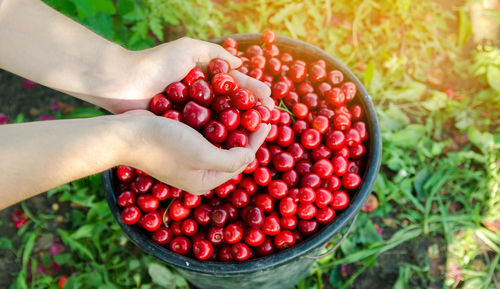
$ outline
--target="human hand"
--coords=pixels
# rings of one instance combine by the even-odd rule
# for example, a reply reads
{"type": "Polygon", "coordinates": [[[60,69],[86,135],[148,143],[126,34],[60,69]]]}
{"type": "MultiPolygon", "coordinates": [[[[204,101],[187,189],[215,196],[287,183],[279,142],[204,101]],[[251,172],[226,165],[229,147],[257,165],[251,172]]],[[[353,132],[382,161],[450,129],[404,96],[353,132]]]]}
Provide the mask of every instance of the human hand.
{"type": "Polygon", "coordinates": [[[200,194],[205,193],[234,177],[243,171],[250,162],[254,160],[256,152],[264,141],[270,130],[270,125],[263,123],[257,131],[249,135],[249,141],[246,148],[238,147],[227,150],[217,148],[207,140],[198,132],[185,124],[171,119],[156,116],[151,112],[144,110],[135,110],[116,116],[123,119],[129,132],[133,132],[127,142],[132,147],[123,156],[124,164],[141,169],[157,179],[161,181],[194,194],[200,194]]]}
{"type": "MultiPolygon", "coordinates": [[[[119,113],[135,109],[147,109],[151,98],[164,90],[167,85],[173,82],[182,80],[193,67],[205,68],[209,61],[214,58],[221,58],[228,61],[232,69],[239,67],[241,63],[240,59],[232,55],[219,45],[204,41],[187,38],[182,38],[177,40],[154,47],[150,49],[139,51],[127,51],[125,58],[131,59],[130,69],[125,76],[118,77],[114,85],[115,89],[110,96],[99,101],[99,105],[114,113],[119,113]]],[[[253,91],[265,106],[272,110],[274,103],[270,97],[270,90],[265,84],[234,70],[230,72],[243,87],[253,91]]]]}

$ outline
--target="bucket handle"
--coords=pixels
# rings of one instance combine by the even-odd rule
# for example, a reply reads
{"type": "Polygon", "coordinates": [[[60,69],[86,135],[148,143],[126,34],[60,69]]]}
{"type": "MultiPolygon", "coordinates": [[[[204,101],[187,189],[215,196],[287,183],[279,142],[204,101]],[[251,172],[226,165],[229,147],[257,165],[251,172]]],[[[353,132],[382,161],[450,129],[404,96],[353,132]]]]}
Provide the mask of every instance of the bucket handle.
{"type": "Polygon", "coordinates": [[[359,213],[355,215],[350,224],[346,232],[334,247],[333,247],[326,252],[317,256],[310,256],[308,255],[303,258],[314,259],[316,260],[324,257],[334,252],[342,243],[347,237],[351,231],[354,226],[354,225],[359,214],[359,213]]]}

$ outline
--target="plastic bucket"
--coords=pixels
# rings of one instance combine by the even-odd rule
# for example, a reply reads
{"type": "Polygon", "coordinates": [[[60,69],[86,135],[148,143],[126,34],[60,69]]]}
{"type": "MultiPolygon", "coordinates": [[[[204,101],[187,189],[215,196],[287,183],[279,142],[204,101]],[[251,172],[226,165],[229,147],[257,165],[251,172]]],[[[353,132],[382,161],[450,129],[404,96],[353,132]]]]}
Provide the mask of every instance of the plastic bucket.
{"type": "MultiPolygon", "coordinates": [[[[309,269],[316,260],[310,256],[316,256],[322,251],[329,240],[356,217],[366,199],[372,190],[381,162],[381,138],[379,125],[374,106],[370,97],[361,83],[350,70],[337,60],[319,48],[301,41],[286,37],[278,36],[277,43],[281,51],[287,51],[293,54],[295,58],[311,61],[322,59],[326,61],[328,70],[335,68],[343,72],[345,80],[355,83],[358,89],[357,94],[352,103],[361,105],[364,111],[364,118],[369,136],[367,148],[367,162],[362,178],[362,184],[351,197],[351,202],[349,207],[338,213],[334,221],[317,232],[311,237],[292,247],[269,256],[255,259],[240,263],[226,263],[206,261],[202,262],[194,259],[176,254],[153,242],[148,235],[136,227],[127,225],[122,222],[120,216],[120,210],[117,205],[115,191],[115,181],[113,171],[109,170],[103,173],[103,182],[106,198],[110,208],[116,220],[132,242],[149,254],[154,256],[167,265],[176,269],[192,284],[203,289],[231,289],[235,288],[248,289],[286,289],[295,285],[309,273],[309,269]]],[[[248,45],[261,43],[261,34],[238,34],[230,36],[236,39],[240,50],[244,50],[248,45]]],[[[210,40],[216,43],[222,43],[225,37],[210,40]]]]}

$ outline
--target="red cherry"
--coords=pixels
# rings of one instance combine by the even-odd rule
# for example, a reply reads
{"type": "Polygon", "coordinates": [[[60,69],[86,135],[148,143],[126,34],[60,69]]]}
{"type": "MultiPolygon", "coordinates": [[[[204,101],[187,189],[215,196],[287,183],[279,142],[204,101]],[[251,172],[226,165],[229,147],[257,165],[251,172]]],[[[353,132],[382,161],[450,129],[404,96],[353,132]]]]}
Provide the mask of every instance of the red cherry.
{"type": "Polygon", "coordinates": [[[242,239],[243,235],[243,231],[242,227],[236,224],[230,224],[224,228],[224,238],[225,242],[229,244],[233,244],[237,243],[242,239]]]}
{"type": "Polygon", "coordinates": [[[262,81],[262,80],[264,73],[262,69],[255,68],[255,69],[250,70],[247,75],[260,81],[262,81]]]}
{"type": "Polygon", "coordinates": [[[201,202],[201,197],[198,195],[194,195],[190,193],[186,192],[184,195],[184,201],[183,203],[185,207],[189,209],[197,207],[201,202]]]}
{"type": "Polygon", "coordinates": [[[321,135],[319,131],[315,130],[316,129],[309,128],[304,131],[301,136],[301,143],[305,148],[309,149],[313,149],[319,146],[319,145],[321,141],[321,135]]]}
{"type": "Polygon", "coordinates": [[[272,157],[272,161],[275,169],[280,172],[285,172],[290,170],[294,167],[295,163],[293,156],[290,153],[286,152],[281,152],[272,157]]]}
{"type": "Polygon", "coordinates": [[[155,231],[154,232],[152,236],[152,240],[156,243],[160,245],[165,245],[169,243],[173,237],[173,233],[172,232],[169,228],[163,227],[155,231]]]}
{"type": "Polygon", "coordinates": [[[250,162],[244,170],[243,173],[248,174],[249,174],[255,171],[259,166],[258,160],[256,159],[255,159],[251,162],[250,162]]]}
{"type": "Polygon", "coordinates": [[[157,115],[163,115],[164,112],[172,108],[172,102],[163,95],[164,94],[159,93],[152,98],[150,102],[150,111],[157,115]]]}
{"type": "Polygon", "coordinates": [[[305,236],[307,236],[311,235],[317,231],[318,229],[318,222],[314,220],[300,220],[298,224],[298,229],[301,234],[305,236]]]}
{"type": "Polygon", "coordinates": [[[339,189],[341,185],[341,183],[340,178],[335,175],[334,175],[328,180],[328,184],[327,188],[331,191],[335,191],[339,189]]]}
{"type": "Polygon", "coordinates": [[[280,221],[281,227],[285,230],[294,230],[297,225],[298,221],[296,216],[294,215],[290,216],[282,216],[280,221]]]}
{"type": "Polygon", "coordinates": [[[314,218],[317,212],[317,207],[312,204],[301,204],[298,206],[297,213],[298,217],[304,220],[308,220],[314,218]]]}
{"type": "Polygon", "coordinates": [[[316,197],[316,193],[314,189],[311,187],[303,187],[299,189],[299,202],[303,204],[311,204],[315,201],[316,197]]]}
{"type": "Polygon", "coordinates": [[[288,191],[288,187],[286,183],[284,181],[280,180],[272,180],[268,185],[267,189],[269,193],[269,195],[275,199],[280,199],[287,195],[288,191]]]}
{"type": "Polygon", "coordinates": [[[327,76],[327,80],[328,80],[330,84],[335,85],[341,84],[344,78],[344,77],[342,72],[338,70],[332,70],[328,72],[327,76]]]}
{"type": "Polygon", "coordinates": [[[292,108],[292,111],[296,117],[300,119],[304,119],[307,115],[309,112],[308,106],[302,103],[295,103],[292,108]]]}
{"type": "Polygon", "coordinates": [[[339,130],[337,130],[327,134],[326,139],[326,143],[327,147],[333,150],[337,150],[341,149],[344,145],[345,141],[345,135],[339,130]]]}
{"type": "Polygon", "coordinates": [[[248,143],[248,136],[243,132],[238,130],[234,130],[229,133],[229,134],[225,142],[226,148],[231,149],[229,148],[238,147],[245,147],[248,143]]]}
{"type": "Polygon", "coordinates": [[[280,110],[280,117],[278,123],[278,125],[283,126],[283,125],[288,126],[290,126],[292,121],[291,115],[286,111],[284,111],[280,110]]]}
{"type": "Polygon", "coordinates": [[[286,52],[282,52],[284,53],[281,53],[280,60],[285,64],[289,64],[293,62],[293,57],[290,53],[286,52]]]}
{"type": "Polygon", "coordinates": [[[177,221],[179,221],[185,219],[189,215],[190,211],[190,209],[185,207],[179,200],[174,200],[176,201],[173,201],[168,210],[168,213],[172,220],[177,221]]]}
{"type": "Polygon", "coordinates": [[[281,178],[288,186],[289,187],[293,187],[297,185],[299,181],[299,177],[297,172],[296,171],[292,169],[292,170],[282,173],[281,178]]]}
{"type": "Polygon", "coordinates": [[[246,243],[251,246],[260,246],[265,240],[265,235],[260,229],[254,228],[250,228],[245,232],[244,239],[245,243],[246,243]]]}
{"type": "Polygon", "coordinates": [[[316,85],[316,90],[320,96],[324,98],[325,97],[325,93],[331,89],[333,87],[327,82],[322,82],[316,85]]]}
{"type": "MultiPolygon", "coordinates": [[[[296,92],[294,91],[290,91],[286,97],[285,95],[284,101],[285,105],[290,109],[293,109],[293,105],[296,103],[300,102],[300,98],[296,92]]],[[[289,83],[289,88],[290,86],[292,90],[293,88],[293,81],[291,86],[289,83]]]]}
{"type": "Polygon", "coordinates": [[[121,219],[123,222],[124,223],[128,225],[132,225],[138,222],[141,216],[141,213],[139,208],[133,205],[130,205],[123,210],[121,214],[121,219]]]}
{"type": "Polygon", "coordinates": [[[350,157],[353,159],[358,159],[365,155],[366,151],[365,147],[361,144],[359,144],[355,146],[350,148],[350,157]]]}
{"type": "Polygon", "coordinates": [[[231,98],[229,96],[225,95],[219,95],[215,97],[213,103],[212,101],[211,109],[214,113],[219,114],[223,111],[227,109],[232,108],[231,98]]]}
{"type": "Polygon", "coordinates": [[[243,177],[242,178],[238,185],[240,189],[241,188],[244,189],[247,193],[251,195],[254,194],[257,190],[258,186],[251,176],[247,175],[243,177]]]}
{"type": "Polygon", "coordinates": [[[313,83],[317,83],[326,79],[327,78],[327,74],[325,69],[326,68],[319,64],[314,64],[309,67],[309,80],[313,83]]]}
{"type": "Polygon", "coordinates": [[[232,193],[231,200],[232,204],[237,208],[242,208],[248,205],[250,201],[249,195],[248,194],[245,190],[241,189],[237,189],[232,193]]]}
{"type": "Polygon", "coordinates": [[[235,130],[239,125],[240,123],[240,116],[236,109],[227,109],[223,111],[223,112],[219,114],[219,119],[229,131],[235,130]]]}
{"type": "Polygon", "coordinates": [[[337,176],[342,176],[346,174],[348,169],[348,162],[344,157],[340,156],[335,156],[331,161],[331,162],[333,166],[333,173],[337,176]]]}
{"type": "Polygon", "coordinates": [[[203,128],[203,133],[206,138],[212,143],[221,143],[226,139],[227,135],[227,129],[222,123],[212,119],[207,122],[207,123],[203,128]]]}
{"type": "Polygon", "coordinates": [[[158,229],[161,225],[162,223],[162,219],[160,215],[157,211],[152,211],[143,216],[140,221],[142,227],[148,231],[154,231],[158,229]]]}
{"type": "Polygon", "coordinates": [[[233,76],[227,73],[218,73],[213,76],[211,80],[211,84],[215,93],[216,94],[220,95],[229,94],[233,92],[235,90],[236,86],[236,81],[233,76]]]}
{"type": "Polygon", "coordinates": [[[345,101],[345,95],[342,89],[338,88],[339,87],[335,87],[330,90],[326,92],[325,93],[325,97],[329,103],[335,106],[339,106],[343,104],[345,101]]]}
{"type": "Polygon", "coordinates": [[[279,219],[277,216],[267,216],[262,227],[262,231],[267,235],[270,236],[274,236],[278,234],[281,230],[279,219]]]}
{"type": "Polygon", "coordinates": [[[171,242],[170,243],[170,248],[173,252],[178,254],[183,255],[187,254],[190,251],[191,247],[191,243],[187,237],[181,236],[176,236],[178,237],[173,238],[171,242]]]}
{"type": "Polygon", "coordinates": [[[360,144],[361,142],[361,137],[358,131],[354,128],[349,128],[345,134],[345,141],[346,145],[350,147],[354,147],[360,144]]]}
{"type": "Polygon", "coordinates": [[[282,81],[278,81],[273,84],[271,88],[271,94],[274,99],[281,99],[288,95],[290,88],[286,82],[282,81]]]}
{"type": "Polygon", "coordinates": [[[251,253],[250,250],[246,244],[242,243],[235,243],[231,248],[231,252],[234,259],[238,261],[244,261],[250,258],[251,253]]]}
{"type": "Polygon", "coordinates": [[[346,192],[342,191],[336,191],[332,193],[333,195],[333,200],[331,204],[331,207],[335,210],[342,210],[346,208],[348,206],[349,202],[349,197],[346,192]]]}
{"type": "Polygon", "coordinates": [[[271,157],[270,150],[265,147],[261,146],[257,151],[255,157],[258,162],[260,166],[266,166],[270,163],[271,157]]]}
{"type": "MultiPolygon", "coordinates": [[[[304,98],[307,94],[314,93],[314,89],[313,85],[309,82],[307,81],[305,81],[301,83],[296,87],[296,92],[301,96],[299,97],[304,98]]],[[[317,96],[316,94],[316,103],[317,101],[317,96]]],[[[307,104],[304,100],[302,101],[307,104]]]]}
{"type": "Polygon", "coordinates": [[[358,121],[352,125],[353,128],[357,130],[360,136],[361,142],[363,142],[368,139],[368,135],[365,122],[361,121],[358,121]]]}
{"type": "Polygon", "coordinates": [[[211,211],[214,209],[209,205],[206,204],[202,204],[200,205],[194,209],[193,216],[196,221],[201,225],[207,225],[210,223],[211,219],[211,211]]]}
{"type": "Polygon", "coordinates": [[[268,135],[265,140],[267,143],[272,142],[278,137],[278,126],[276,124],[272,124],[271,126],[271,130],[269,131],[268,135]]]}
{"type": "Polygon", "coordinates": [[[246,49],[245,53],[248,58],[250,58],[256,55],[262,55],[263,53],[263,52],[262,48],[258,45],[253,44],[255,45],[251,45],[246,49]]]}
{"type": "Polygon", "coordinates": [[[330,207],[324,207],[320,209],[319,209],[315,217],[316,221],[320,224],[326,224],[330,222],[334,219],[335,215],[335,211],[330,207]]]}
{"type": "Polygon", "coordinates": [[[260,228],[264,223],[265,218],[264,211],[261,207],[257,206],[251,206],[246,212],[245,216],[245,220],[248,226],[252,227],[253,228],[260,228]]]}
{"type": "Polygon", "coordinates": [[[273,44],[269,44],[271,45],[266,45],[263,49],[264,56],[267,58],[269,58],[278,57],[280,53],[279,47],[273,44]]]}
{"type": "Polygon", "coordinates": [[[322,144],[316,148],[312,151],[312,159],[315,161],[317,161],[321,159],[328,159],[332,156],[332,152],[329,148],[322,144]]]}
{"type": "MultiPolygon", "coordinates": [[[[267,62],[266,68],[269,73],[276,76],[276,75],[280,75],[282,71],[282,66],[281,62],[278,58],[272,57],[267,62]]],[[[289,87],[290,89],[290,86],[289,87]]]]}
{"type": "Polygon", "coordinates": [[[255,131],[259,128],[261,121],[261,116],[257,110],[253,109],[249,109],[242,114],[241,119],[241,125],[246,129],[251,132],[255,131]]]}
{"type": "Polygon", "coordinates": [[[290,231],[281,231],[274,239],[274,243],[276,248],[280,250],[283,250],[295,244],[295,239],[293,235],[290,231]]]}
{"type": "Polygon", "coordinates": [[[237,48],[237,41],[233,38],[228,36],[228,37],[225,38],[222,45],[224,48],[229,47],[237,48]]]}
{"type": "Polygon", "coordinates": [[[288,147],[294,140],[294,133],[293,129],[289,126],[285,125],[283,125],[278,128],[278,135],[275,143],[282,147],[288,147]]]}
{"type": "Polygon", "coordinates": [[[271,113],[268,108],[262,105],[257,105],[253,108],[260,114],[262,123],[270,123],[271,113]]]}
{"type": "Polygon", "coordinates": [[[333,197],[332,193],[328,190],[323,188],[320,188],[316,190],[316,195],[315,204],[318,208],[322,208],[325,207],[331,203],[333,199],[333,197]]]}
{"type": "Polygon", "coordinates": [[[262,257],[270,255],[273,253],[274,253],[274,246],[272,240],[268,237],[266,237],[263,243],[259,246],[258,246],[256,251],[258,255],[262,257]]]}
{"type": "Polygon", "coordinates": [[[175,187],[171,187],[170,193],[169,197],[176,199],[178,199],[182,197],[184,193],[184,191],[180,189],[175,187]]]}
{"type": "Polygon", "coordinates": [[[231,100],[234,106],[239,109],[242,110],[247,110],[256,105],[257,99],[256,95],[251,91],[246,89],[239,89],[232,94],[231,100]]]}
{"type": "Polygon", "coordinates": [[[179,104],[181,105],[187,102],[188,100],[188,90],[186,85],[181,82],[173,82],[167,86],[165,91],[167,98],[175,104],[179,104]]]}
{"type": "Polygon", "coordinates": [[[360,184],[361,183],[361,179],[359,175],[353,172],[347,172],[342,178],[342,186],[347,189],[353,189],[357,188],[360,184]]]}
{"type": "Polygon", "coordinates": [[[217,260],[224,262],[232,262],[233,260],[233,258],[231,252],[231,246],[227,245],[224,245],[217,249],[216,257],[217,255],[217,260]]]}
{"type": "Polygon", "coordinates": [[[119,180],[123,182],[128,182],[132,181],[135,177],[135,171],[133,168],[126,166],[118,166],[116,170],[116,175],[119,180]]]}
{"type": "Polygon", "coordinates": [[[117,204],[122,207],[125,207],[136,204],[135,203],[135,196],[131,191],[127,190],[125,190],[118,196],[117,200],[117,204]]]}
{"type": "Polygon", "coordinates": [[[210,111],[208,108],[204,107],[193,101],[189,101],[184,107],[182,114],[183,121],[187,124],[195,129],[198,129],[205,125],[210,119],[210,111]]]}
{"type": "Polygon", "coordinates": [[[153,184],[153,181],[151,177],[142,175],[138,175],[140,176],[137,176],[134,182],[136,188],[138,193],[147,193],[151,188],[153,184]]]}
{"type": "Polygon", "coordinates": [[[319,103],[319,98],[317,94],[315,93],[307,93],[301,97],[301,101],[305,104],[311,109],[314,109],[318,107],[319,103]]]}
{"type": "Polygon", "coordinates": [[[229,73],[230,69],[231,68],[229,63],[225,60],[220,58],[211,59],[207,66],[207,71],[209,75],[210,77],[219,73],[229,73]]]}
{"type": "Polygon", "coordinates": [[[225,198],[226,197],[232,192],[236,189],[236,185],[231,182],[227,182],[220,185],[214,189],[216,194],[221,198],[225,198]]]}
{"type": "Polygon", "coordinates": [[[264,70],[264,69],[266,66],[266,58],[263,56],[265,55],[255,55],[250,58],[250,68],[253,69],[257,69],[264,70]]]}
{"type": "Polygon", "coordinates": [[[266,31],[262,33],[262,40],[265,44],[270,45],[275,43],[276,39],[276,34],[271,30],[266,30],[266,31]]]}
{"type": "Polygon", "coordinates": [[[286,217],[290,217],[294,215],[297,211],[297,205],[295,201],[290,197],[284,197],[284,198],[280,200],[279,209],[282,216],[286,217]]]}
{"type": "Polygon", "coordinates": [[[350,109],[350,110],[353,120],[361,120],[361,119],[363,115],[363,110],[360,105],[353,105],[350,109]]]}
{"type": "Polygon", "coordinates": [[[311,128],[315,129],[321,133],[322,134],[323,134],[328,130],[329,126],[329,119],[326,117],[321,115],[317,115],[312,121],[311,124],[311,128]]]}
{"type": "Polygon", "coordinates": [[[212,256],[213,252],[213,247],[211,243],[209,241],[205,240],[198,240],[193,243],[193,253],[197,259],[202,261],[207,260],[212,256]]]}
{"type": "Polygon", "coordinates": [[[224,239],[224,228],[220,227],[211,227],[209,228],[207,237],[210,242],[215,245],[217,245],[223,243],[224,239]]]}
{"type": "Polygon", "coordinates": [[[140,209],[144,212],[149,212],[153,211],[157,209],[159,205],[159,200],[155,197],[149,194],[141,194],[137,199],[137,204],[140,209]]]}
{"type": "Polygon", "coordinates": [[[350,102],[355,96],[357,92],[357,88],[355,84],[351,82],[344,82],[341,87],[344,92],[346,98],[346,102],[350,102]]]}
{"type": "Polygon", "coordinates": [[[299,161],[300,160],[304,157],[305,153],[305,149],[303,147],[300,143],[295,142],[293,143],[287,147],[287,152],[289,152],[293,156],[295,161],[299,161]]]}
{"type": "Polygon", "coordinates": [[[302,176],[312,171],[311,170],[312,165],[309,161],[303,160],[301,161],[299,161],[295,167],[295,169],[300,177],[301,176],[302,176]]]}
{"type": "Polygon", "coordinates": [[[299,83],[303,81],[305,79],[306,75],[306,67],[296,61],[291,64],[287,73],[287,76],[293,81],[297,83],[299,83]]]}
{"type": "Polygon", "coordinates": [[[325,159],[322,159],[318,161],[311,167],[312,172],[316,173],[319,177],[324,178],[329,178],[332,176],[333,172],[333,166],[331,162],[325,159]]]}
{"type": "Polygon", "coordinates": [[[321,184],[321,179],[317,174],[313,173],[307,173],[302,177],[301,182],[301,186],[306,187],[311,187],[315,189],[319,188],[321,184]]]}
{"type": "Polygon", "coordinates": [[[182,121],[182,117],[181,113],[175,110],[168,110],[163,114],[163,118],[164,117],[178,121],[182,121]]]}
{"type": "Polygon", "coordinates": [[[259,194],[261,195],[257,195],[255,199],[255,205],[263,210],[263,211],[268,213],[273,211],[273,200],[271,196],[267,194],[259,194]]]}
{"type": "Polygon", "coordinates": [[[196,81],[200,79],[206,79],[206,77],[204,73],[201,69],[197,68],[193,68],[185,77],[182,81],[182,82],[188,86],[190,86],[196,81]]]}
{"type": "Polygon", "coordinates": [[[267,186],[271,181],[271,173],[269,169],[265,167],[259,167],[253,174],[253,178],[256,183],[261,186],[267,186]]]}
{"type": "Polygon", "coordinates": [[[189,218],[182,221],[181,226],[181,230],[184,235],[188,236],[192,236],[197,232],[198,228],[198,226],[195,220],[189,218]]]}
{"type": "Polygon", "coordinates": [[[158,182],[154,184],[152,188],[152,195],[161,201],[167,199],[169,196],[170,188],[168,185],[158,182]]]}
{"type": "Polygon", "coordinates": [[[297,136],[301,136],[303,132],[309,128],[309,126],[307,122],[303,120],[296,120],[292,126],[294,131],[294,134],[297,136]]]}

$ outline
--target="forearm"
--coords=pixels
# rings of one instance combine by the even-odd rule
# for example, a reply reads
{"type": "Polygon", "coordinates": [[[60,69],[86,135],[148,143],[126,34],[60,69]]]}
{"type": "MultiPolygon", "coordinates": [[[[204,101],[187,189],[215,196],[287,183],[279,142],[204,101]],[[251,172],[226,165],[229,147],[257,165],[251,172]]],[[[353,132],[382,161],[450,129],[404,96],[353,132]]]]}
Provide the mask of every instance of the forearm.
{"type": "Polygon", "coordinates": [[[119,164],[127,150],[126,131],[121,128],[120,122],[114,120],[115,116],[106,116],[91,119],[63,120],[6,125],[0,126],[0,209],[60,185],[107,169],[119,164]],[[124,132],[121,136],[120,131],[124,132]]]}
{"type": "Polygon", "coordinates": [[[125,84],[132,62],[133,53],[103,38],[51,8],[39,0],[3,0],[0,5],[0,60],[0,68],[4,69],[57,90],[59,90],[101,106],[106,107],[107,102],[114,98],[118,87],[125,84]]]}

